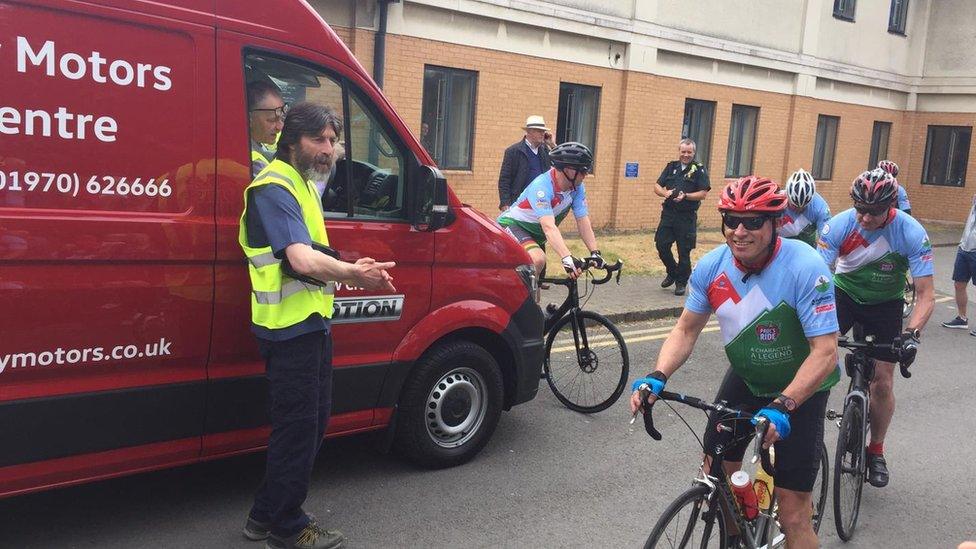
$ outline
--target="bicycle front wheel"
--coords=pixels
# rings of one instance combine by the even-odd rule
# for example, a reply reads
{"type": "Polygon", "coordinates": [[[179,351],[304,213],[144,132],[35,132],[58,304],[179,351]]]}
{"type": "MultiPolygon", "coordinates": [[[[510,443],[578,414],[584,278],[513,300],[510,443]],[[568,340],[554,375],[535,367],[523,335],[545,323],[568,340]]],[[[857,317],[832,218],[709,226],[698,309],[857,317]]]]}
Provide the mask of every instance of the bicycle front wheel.
{"type": "Polygon", "coordinates": [[[849,541],[853,536],[858,518],[866,465],[865,458],[864,422],[865,420],[860,400],[855,398],[848,401],[841,420],[835,456],[833,497],[834,517],[837,533],[842,540],[849,541]]]}
{"type": "Polygon", "coordinates": [[[725,518],[720,505],[715,501],[709,501],[710,488],[699,485],[691,488],[672,502],[658,521],[644,546],[645,549],[702,548],[726,549],[726,529],[725,518]]]}
{"type": "Polygon", "coordinates": [[[590,311],[580,311],[564,316],[552,329],[547,339],[544,372],[547,381],[555,396],[567,407],[577,412],[592,413],[604,410],[616,402],[625,388],[629,372],[629,357],[625,342],[619,331],[606,317],[590,311]]]}

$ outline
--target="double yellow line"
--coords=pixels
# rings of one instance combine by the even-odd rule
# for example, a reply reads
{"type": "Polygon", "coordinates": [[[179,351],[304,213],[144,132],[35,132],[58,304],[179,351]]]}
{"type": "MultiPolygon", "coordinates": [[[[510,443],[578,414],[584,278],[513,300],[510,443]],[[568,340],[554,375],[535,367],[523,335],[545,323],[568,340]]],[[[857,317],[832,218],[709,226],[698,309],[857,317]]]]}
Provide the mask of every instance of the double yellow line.
{"type": "MultiPolygon", "coordinates": [[[[641,342],[662,339],[666,338],[669,333],[673,328],[674,324],[665,326],[621,332],[621,334],[628,345],[641,342]]],[[[593,348],[616,346],[616,341],[612,334],[607,332],[596,336],[588,336],[589,346],[593,348]]],[[[550,353],[558,353],[574,351],[575,347],[571,342],[571,332],[565,332],[566,337],[560,337],[555,343],[550,353]]],[[[713,332],[719,330],[717,319],[707,323],[702,332],[713,332]]]]}

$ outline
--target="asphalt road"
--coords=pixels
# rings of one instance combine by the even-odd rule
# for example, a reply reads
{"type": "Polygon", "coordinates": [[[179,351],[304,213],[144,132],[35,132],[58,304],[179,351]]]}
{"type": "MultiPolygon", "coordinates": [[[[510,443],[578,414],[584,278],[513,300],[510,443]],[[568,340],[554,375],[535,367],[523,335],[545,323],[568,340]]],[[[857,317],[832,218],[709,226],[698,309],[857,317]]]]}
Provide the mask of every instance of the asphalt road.
{"type": "MultiPolygon", "coordinates": [[[[326,525],[343,529],[353,547],[640,547],[665,505],[688,486],[698,464],[698,448],[687,428],[662,406],[655,413],[665,440],[653,443],[638,424],[630,427],[624,398],[609,410],[588,417],[563,408],[543,384],[538,398],[503,415],[493,440],[472,463],[440,472],[419,470],[393,456],[375,453],[367,436],[330,441],[318,461],[306,507],[326,525]]],[[[953,547],[964,539],[976,539],[973,389],[976,384],[976,339],[966,331],[941,329],[937,324],[955,314],[950,301],[941,301],[924,336],[913,379],[897,379],[898,408],[886,446],[892,478],[887,489],[865,488],[857,537],[846,545],[837,538],[829,511],[820,535],[823,547],[953,547]]],[[[262,547],[241,537],[239,530],[263,468],[263,455],[257,454],[0,501],[0,547],[262,547]]],[[[726,366],[718,332],[704,332],[688,364],[669,382],[670,389],[712,398],[726,366]]],[[[670,321],[624,325],[635,375],[650,368],[670,321]]],[[[954,249],[936,250],[937,272],[948,274],[954,249]]],[[[699,411],[678,409],[699,432],[704,420],[699,411]]],[[[832,450],[837,428],[827,425],[827,446],[832,450]]],[[[943,299],[952,286],[939,277],[936,282],[943,299]]],[[[832,392],[831,407],[837,407],[844,394],[840,387],[832,392]]]]}

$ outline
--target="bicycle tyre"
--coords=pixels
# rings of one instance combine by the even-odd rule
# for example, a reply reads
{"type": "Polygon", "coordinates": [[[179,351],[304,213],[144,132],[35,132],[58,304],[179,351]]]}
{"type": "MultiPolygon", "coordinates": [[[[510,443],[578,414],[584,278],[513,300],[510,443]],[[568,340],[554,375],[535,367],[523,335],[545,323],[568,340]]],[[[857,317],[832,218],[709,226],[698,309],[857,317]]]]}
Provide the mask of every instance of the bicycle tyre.
{"type": "Polygon", "coordinates": [[[844,542],[852,539],[858,518],[866,465],[863,411],[859,399],[848,400],[841,420],[836,450],[833,479],[834,483],[833,494],[834,521],[838,535],[844,542]]]}
{"type": "Polygon", "coordinates": [[[589,311],[580,311],[575,316],[571,313],[559,320],[549,333],[546,344],[546,353],[543,368],[545,377],[553,393],[561,403],[572,410],[583,413],[595,413],[606,409],[616,402],[624,391],[629,376],[629,356],[625,341],[616,326],[602,315],[589,311]],[[553,346],[556,342],[557,356],[576,348],[576,353],[566,353],[567,360],[553,359],[553,346]],[[587,342],[586,350],[579,349],[584,335],[587,342]],[[602,348],[610,351],[602,355],[594,350],[602,348]],[[581,324],[576,323],[577,317],[581,324]]]}
{"type": "Polygon", "coordinates": [[[819,533],[819,529],[821,525],[826,505],[829,486],[828,478],[829,474],[829,458],[825,443],[821,440],[820,449],[821,447],[820,470],[818,476],[819,484],[815,483],[813,490],[814,505],[813,514],[813,526],[815,533],[819,533]]]}
{"type": "Polygon", "coordinates": [[[658,520],[644,545],[644,549],[673,548],[703,548],[712,547],[722,549],[726,549],[726,528],[724,512],[717,500],[709,501],[710,488],[698,484],[689,489],[672,502],[658,520]],[[695,541],[694,537],[696,526],[702,526],[702,536],[695,541]],[[719,526],[717,536],[712,535],[715,525],[719,526]],[[687,511],[687,516],[682,516],[683,511],[687,511]]]}

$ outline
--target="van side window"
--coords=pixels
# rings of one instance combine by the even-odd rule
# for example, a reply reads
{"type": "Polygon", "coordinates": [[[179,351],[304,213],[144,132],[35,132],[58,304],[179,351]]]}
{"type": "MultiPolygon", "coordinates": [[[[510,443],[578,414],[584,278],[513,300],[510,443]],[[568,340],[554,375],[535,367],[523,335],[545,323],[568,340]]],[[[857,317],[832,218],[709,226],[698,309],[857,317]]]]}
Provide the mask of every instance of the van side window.
{"type": "Polygon", "coordinates": [[[343,89],[344,80],[305,64],[264,54],[251,54],[245,57],[245,80],[247,88],[247,108],[252,178],[273,159],[277,148],[277,141],[288,107],[306,100],[331,107],[343,119],[344,129],[335,148],[334,165],[328,180],[318,186],[325,217],[338,218],[351,216],[360,219],[406,220],[408,216],[405,208],[404,155],[368,107],[369,103],[360,97],[355,90],[343,89]],[[350,113],[344,112],[344,104],[348,104],[350,113]]]}

